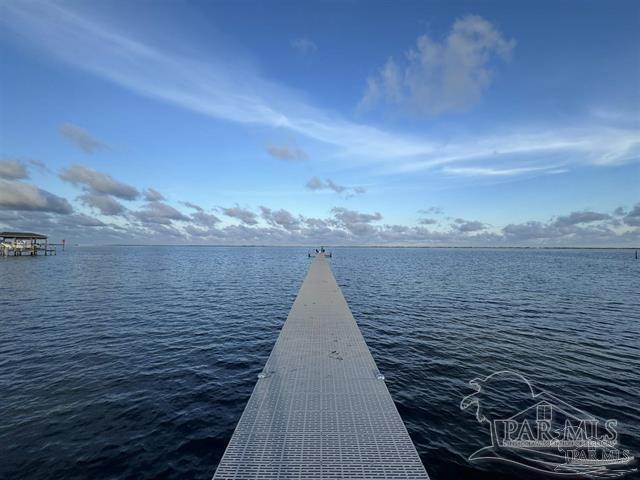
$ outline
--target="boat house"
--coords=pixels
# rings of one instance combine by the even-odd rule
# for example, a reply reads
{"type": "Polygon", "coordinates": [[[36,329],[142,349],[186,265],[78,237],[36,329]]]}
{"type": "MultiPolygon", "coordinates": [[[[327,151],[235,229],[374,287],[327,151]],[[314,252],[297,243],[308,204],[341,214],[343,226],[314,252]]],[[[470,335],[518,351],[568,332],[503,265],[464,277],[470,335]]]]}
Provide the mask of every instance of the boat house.
{"type": "Polygon", "coordinates": [[[56,251],[55,246],[48,244],[48,237],[42,234],[27,232],[0,232],[0,256],[16,256],[27,255],[34,256],[42,252],[46,255],[55,255],[56,251]]]}

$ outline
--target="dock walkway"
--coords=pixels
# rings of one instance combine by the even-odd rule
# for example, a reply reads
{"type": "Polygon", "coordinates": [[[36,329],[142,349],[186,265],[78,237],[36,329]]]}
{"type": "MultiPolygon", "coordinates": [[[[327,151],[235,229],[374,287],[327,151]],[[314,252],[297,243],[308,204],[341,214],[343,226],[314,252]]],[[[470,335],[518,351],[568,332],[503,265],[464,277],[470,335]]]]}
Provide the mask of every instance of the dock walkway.
{"type": "Polygon", "coordinates": [[[214,480],[318,480],[331,479],[372,480],[377,479],[428,480],[428,476],[360,331],[323,254],[314,259],[265,367],[258,377],[257,383],[214,476],[214,480]]]}

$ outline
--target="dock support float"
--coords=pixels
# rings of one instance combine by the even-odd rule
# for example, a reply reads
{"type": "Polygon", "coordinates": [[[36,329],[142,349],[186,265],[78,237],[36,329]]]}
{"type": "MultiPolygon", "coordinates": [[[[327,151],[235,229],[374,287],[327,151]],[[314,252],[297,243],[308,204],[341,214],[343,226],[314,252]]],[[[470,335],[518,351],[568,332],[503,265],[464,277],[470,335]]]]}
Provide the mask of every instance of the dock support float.
{"type": "Polygon", "coordinates": [[[318,480],[333,479],[366,480],[385,479],[408,480],[428,480],[428,476],[385,384],[384,377],[379,371],[326,260],[325,253],[315,257],[268,360],[258,379],[255,387],[214,476],[214,480],[318,480]]]}

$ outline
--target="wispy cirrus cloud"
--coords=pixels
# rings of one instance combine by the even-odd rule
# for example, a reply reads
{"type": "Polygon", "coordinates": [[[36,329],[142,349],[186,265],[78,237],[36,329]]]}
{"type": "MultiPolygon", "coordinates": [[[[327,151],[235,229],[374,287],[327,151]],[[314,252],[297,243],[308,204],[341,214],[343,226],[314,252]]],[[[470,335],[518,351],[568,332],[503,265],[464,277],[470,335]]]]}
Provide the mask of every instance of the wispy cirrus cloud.
{"type": "MultiPolygon", "coordinates": [[[[71,9],[54,3],[10,2],[4,6],[3,26],[62,61],[116,83],[142,95],[160,100],[216,118],[247,125],[255,125],[286,130],[334,147],[332,157],[360,165],[374,165],[377,173],[390,174],[455,167],[451,174],[472,175],[470,162],[486,169],[476,171],[477,175],[487,175],[486,161],[506,163],[495,171],[512,176],[525,173],[517,170],[523,159],[533,156],[540,158],[559,157],[563,169],[575,164],[609,165],[635,161],[640,157],[640,137],[636,126],[608,125],[605,119],[598,117],[578,128],[550,127],[537,128],[525,126],[480,137],[462,136],[441,141],[425,136],[401,134],[349,120],[343,116],[314,106],[297,93],[270,80],[243,64],[230,64],[214,58],[189,58],[163,51],[71,9]]],[[[428,97],[426,110],[441,111],[459,108],[445,84],[438,79],[438,88],[422,89],[419,82],[427,72],[414,72],[428,59],[427,65],[435,65],[440,79],[455,78],[457,87],[472,92],[462,96],[465,104],[472,103],[488,86],[492,66],[483,60],[484,56],[507,57],[514,45],[483,19],[472,17],[458,21],[445,41],[436,43],[429,39],[420,39],[412,53],[414,66],[405,67],[411,74],[401,88],[417,98],[428,97]],[[467,54],[472,61],[471,68],[462,61],[467,54]],[[431,49],[440,60],[430,60],[431,49]],[[451,68],[442,58],[453,58],[451,68]]]]}
{"type": "Polygon", "coordinates": [[[523,167],[505,168],[488,166],[484,167],[471,167],[467,166],[455,167],[443,167],[443,172],[456,175],[490,177],[507,177],[533,173],[562,173],[568,171],[555,165],[549,165],[551,166],[529,167],[523,167]]]}

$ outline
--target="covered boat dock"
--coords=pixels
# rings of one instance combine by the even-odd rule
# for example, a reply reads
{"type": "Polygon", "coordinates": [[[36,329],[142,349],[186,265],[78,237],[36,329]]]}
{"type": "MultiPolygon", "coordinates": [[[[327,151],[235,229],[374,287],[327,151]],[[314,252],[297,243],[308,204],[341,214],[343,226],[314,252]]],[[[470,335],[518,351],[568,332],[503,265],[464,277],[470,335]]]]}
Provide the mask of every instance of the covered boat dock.
{"type": "Polygon", "coordinates": [[[56,250],[55,246],[48,243],[48,236],[30,232],[0,232],[0,256],[19,256],[26,255],[35,256],[42,252],[45,255],[56,255],[56,250]]]}

